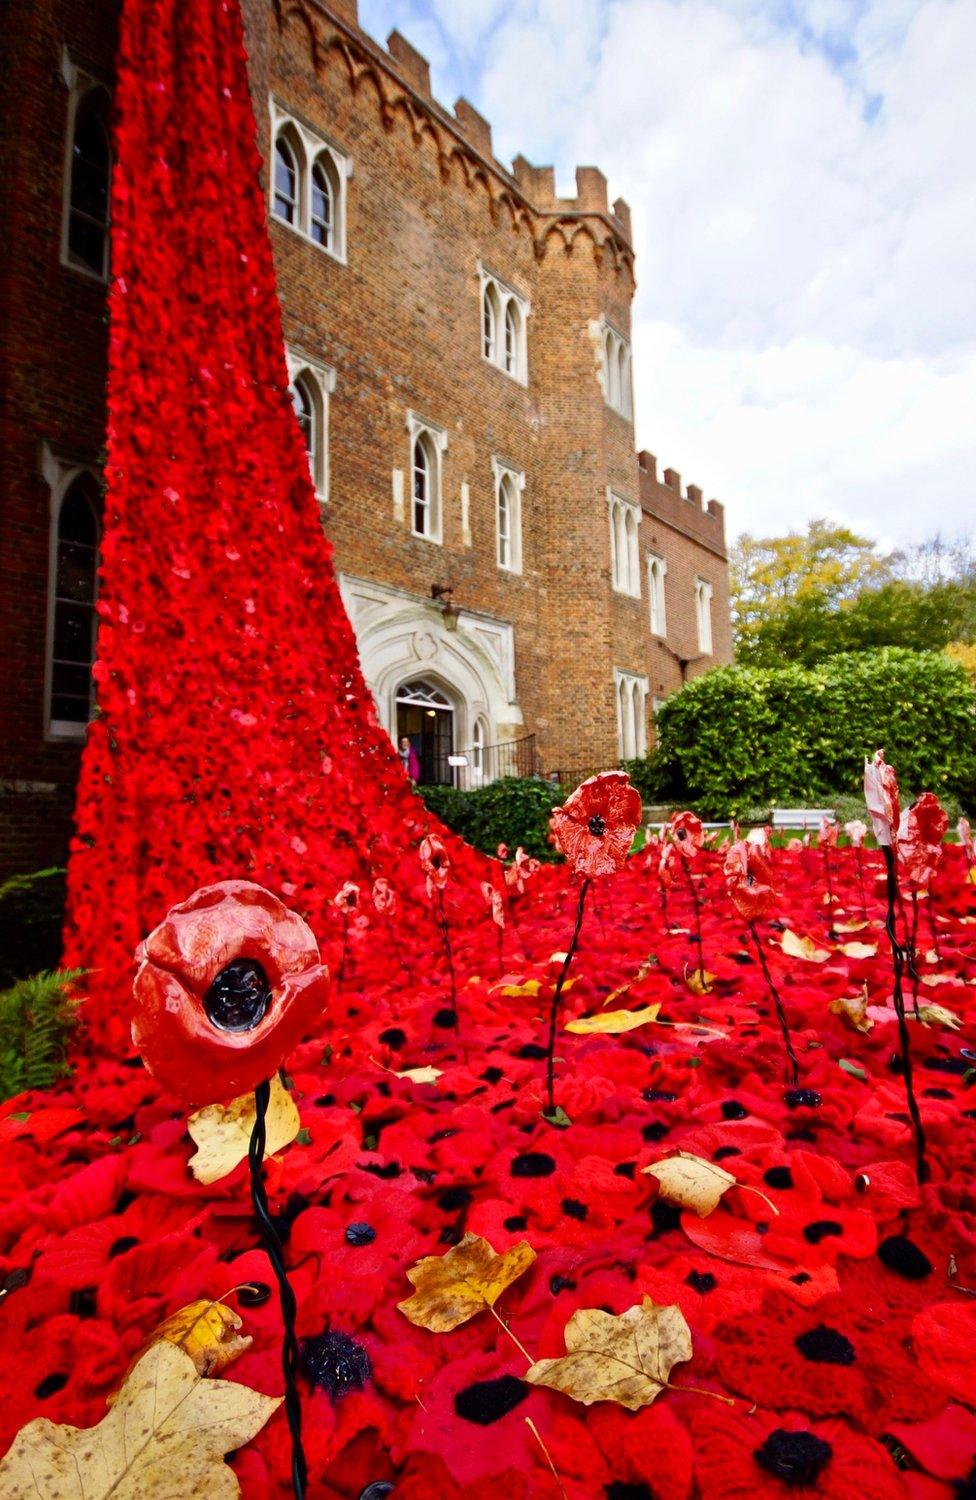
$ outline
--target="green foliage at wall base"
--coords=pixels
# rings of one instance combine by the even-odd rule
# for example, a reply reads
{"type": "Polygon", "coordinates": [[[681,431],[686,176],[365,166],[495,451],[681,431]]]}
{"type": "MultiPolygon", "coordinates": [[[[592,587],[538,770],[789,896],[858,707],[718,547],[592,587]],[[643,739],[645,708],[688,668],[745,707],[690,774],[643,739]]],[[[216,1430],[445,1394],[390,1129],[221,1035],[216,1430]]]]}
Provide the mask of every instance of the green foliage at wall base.
{"type": "Polygon", "coordinates": [[[883,746],[907,797],[925,789],[952,796],[970,810],[976,805],[976,692],[961,667],[942,654],[891,648],[834,656],[815,668],[718,668],[692,681],[665,703],[658,716],[658,745],[649,770],[661,800],[694,804],[703,816],[719,819],[762,805],[826,805],[830,794],[843,790],[856,792],[862,781],[864,756],[883,746]]]}
{"type": "Polygon", "coordinates": [[[71,1071],[64,1059],[68,1037],[76,1018],[77,1004],[71,989],[83,975],[81,969],[41,973],[20,981],[0,995],[0,1101],[26,1090],[50,1088],[57,1079],[71,1071]]]}
{"type": "Polygon", "coordinates": [[[505,777],[483,788],[465,791],[447,786],[426,786],[419,788],[426,806],[462,837],[484,853],[494,855],[500,843],[507,844],[512,854],[520,844],[530,856],[551,861],[557,857],[548,840],[548,828],[551,811],[565,800],[565,789],[556,784],[531,778],[505,777]]]}

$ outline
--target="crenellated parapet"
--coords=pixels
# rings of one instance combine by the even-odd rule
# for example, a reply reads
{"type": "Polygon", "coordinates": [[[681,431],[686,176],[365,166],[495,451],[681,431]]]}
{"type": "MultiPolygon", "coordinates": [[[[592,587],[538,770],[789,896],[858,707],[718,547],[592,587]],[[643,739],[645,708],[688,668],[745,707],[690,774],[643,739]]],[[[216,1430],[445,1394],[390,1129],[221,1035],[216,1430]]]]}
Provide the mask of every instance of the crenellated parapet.
{"type": "Polygon", "coordinates": [[[723,558],[727,558],[724,505],[714,499],[705,502],[702,489],[690,483],[682,490],[681,474],[669,466],[659,478],[657,457],[645,450],[638,453],[640,503],[644,512],[714,551],[723,558]]]}
{"type": "Polygon", "coordinates": [[[429,61],[396,29],[390,34],[385,49],[359,27],[356,0],[272,0],[281,32],[296,27],[306,40],[313,69],[321,73],[331,52],[339,56],[352,93],[368,92],[375,101],[385,130],[394,130],[402,122],[418,144],[426,135],[436,147],[442,180],[446,183],[459,174],[468,188],[482,192],[493,223],[504,214],[516,232],[530,235],[537,260],[556,248],[572,254],[578,241],[589,241],[596,259],[633,279],[634,265],[629,207],[622,198],[609,205],[606,180],[598,167],[577,167],[575,198],[557,198],[552,166],[535,167],[519,155],[509,171],[493,155],[491,125],[465,98],[458,99],[452,112],[432,97],[429,61]]]}

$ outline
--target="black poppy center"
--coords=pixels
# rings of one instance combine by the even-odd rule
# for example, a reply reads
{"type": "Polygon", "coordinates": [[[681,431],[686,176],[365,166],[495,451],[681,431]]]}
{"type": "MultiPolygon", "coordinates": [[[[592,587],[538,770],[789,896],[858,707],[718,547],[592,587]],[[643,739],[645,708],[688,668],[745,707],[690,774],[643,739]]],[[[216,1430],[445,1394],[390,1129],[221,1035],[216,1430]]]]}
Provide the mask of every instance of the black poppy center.
{"type": "Polygon", "coordinates": [[[592,815],[588,822],[588,830],[593,836],[598,838],[603,836],[606,831],[606,822],[600,815],[592,815]]]}
{"type": "Polygon", "coordinates": [[[809,1431],[790,1432],[783,1429],[777,1429],[770,1433],[763,1445],[755,1451],[754,1456],[759,1465],[782,1480],[788,1488],[805,1488],[813,1485],[832,1456],[832,1448],[828,1443],[809,1431]]]}
{"type": "Polygon", "coordinates": [[[271,988],[265,971],[259,963],[250,959],[238,959],[225,966],[215,978],[204,996],[203,1005],[207,1017],[217,1029],[227,1032],[239,1033],[253,1030],[265,1016],[271,1000],[271,988]]]}

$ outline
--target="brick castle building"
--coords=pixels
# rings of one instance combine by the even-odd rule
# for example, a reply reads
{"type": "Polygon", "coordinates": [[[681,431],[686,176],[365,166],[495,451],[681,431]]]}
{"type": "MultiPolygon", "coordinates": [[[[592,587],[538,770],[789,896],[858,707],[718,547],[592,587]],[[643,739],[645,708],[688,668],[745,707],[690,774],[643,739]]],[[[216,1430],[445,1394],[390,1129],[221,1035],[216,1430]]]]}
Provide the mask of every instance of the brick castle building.
{"type": "MultiPolygon", "coordinates": [[[[384,48],[358,29],[355,0],[244,0],[251,73],[295,408],[367,680],[390,735],[410,738],[423,778],[474,785],[510,769],[577,770],[641,753],[652,740],[654,706],[693,674],[731,658],[724,509],[634,446],[629,329],[635,282],[629,211],[595,167],[578,168],[576,197],[556,197],[553,170],[517,158],[510,171],[493,158],[490,125],[463,99],[450,112],[432,97],[427,62],[395,31],[384,48]]],[[[90,709],[104,412],[112,75],[117,13],[115,0],[41,0],[7,15],[2,121],[9,237],[0,289],[3,440],[0,455],[3,755],[0,759],[0,868],[23,871],[64,857],[78,757],[90,709]]]]}

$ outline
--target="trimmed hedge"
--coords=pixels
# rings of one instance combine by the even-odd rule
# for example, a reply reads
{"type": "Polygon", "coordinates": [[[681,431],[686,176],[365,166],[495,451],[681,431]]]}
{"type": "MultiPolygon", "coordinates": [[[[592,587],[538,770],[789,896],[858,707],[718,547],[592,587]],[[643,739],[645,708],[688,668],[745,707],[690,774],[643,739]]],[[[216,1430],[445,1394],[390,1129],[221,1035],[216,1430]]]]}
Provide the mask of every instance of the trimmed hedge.
{"type": "Polygon", "coordinates": [[[861,784],[864,755],[883,745],[906,797],[925,789],[957,798],[965,808],[976,805],[976,692],[963,669],[943,654],[888,648],[874,652],[850,653],[830,658],[815,668],[718,668],[692,681],[663,705],[658,718],[658,747],[647,762],[643,788],[652,784],[659,799],[693,805],[706,817],[723,818],[763,805],[818,802],[839,790],[855,791],[861,784]]]}
{"type": "Polygon", "coordinates": [[[468,842],[486,854],[494,855],[500,842],[507,844],[512,854],[520,844],[530,856],[546,860],[556,859],[556,853],[548,841],[548,828],[551,811],[565,800],[565,790],[557,784],[531,778],[506,777],[482,788],[464,791],[448,786],[425,786],[418,788],[426,806],[468,842]]]}

